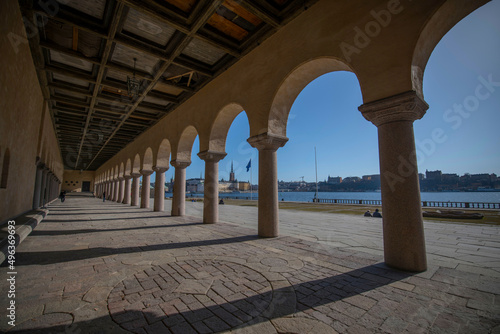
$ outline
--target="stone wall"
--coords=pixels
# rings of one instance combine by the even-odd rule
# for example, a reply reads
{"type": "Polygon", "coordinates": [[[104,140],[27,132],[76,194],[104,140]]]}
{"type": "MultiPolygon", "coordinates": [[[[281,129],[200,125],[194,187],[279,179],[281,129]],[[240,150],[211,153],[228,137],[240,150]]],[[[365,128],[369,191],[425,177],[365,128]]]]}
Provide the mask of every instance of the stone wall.
{"type": "Polygon", "coordinates": [[[82,192],[82,188],[83,182],[90,182],[90,187],[89,191],[92,192],[94,191],[94,181],[95,171],[65,170],[63,178],[62,187],[61,189],[70,192],[82,192]]]}
{"type": "Polygon", "coordinates": [[[30,50],[18,3],[14,0],[0,1],[0,48],[2,52],[2,60],[0,64],[0,164],[2,179],[0,191],[0,222],[32,209],[36,172],[37,157],[60,179],[62,179],[62,159],[47,106],[42,94],[30,50]]]}

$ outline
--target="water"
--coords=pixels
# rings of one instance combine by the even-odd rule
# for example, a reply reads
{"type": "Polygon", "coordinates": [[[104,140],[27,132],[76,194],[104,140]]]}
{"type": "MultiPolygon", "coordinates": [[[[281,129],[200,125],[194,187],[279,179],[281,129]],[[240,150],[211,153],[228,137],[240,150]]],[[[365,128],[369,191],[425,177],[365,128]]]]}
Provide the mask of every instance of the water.
{"type": "MultiPolygon", "coordinates": [[[[421,201],[458,202],[473,202],[496,203],[500,203],[500,192],[421,192],[421,201]]],[[[317,196],[321,199],[349,199],[372,200],[381,200],[381,192],[319,192],[317,196]]],[[[278,196],[279,200],[301,202],[311,202],[315,195],[315,192],[279,192],[278,196]]],[[[234,198],[245,199],[250,198],[250,193],[222,193],[218,195],[223,198],[234,198]]],[[[193,194],[193,197],[203,197],[203,194],[193,194]]],[[[257,193],[253,192],[253,199],[257,199],[257,193]]],[[[166,197],[172,197],[172,193],[168,193],[166,197]]],[[[191,194],[187,194],[187,196],[191,196],[191,194]]]]}

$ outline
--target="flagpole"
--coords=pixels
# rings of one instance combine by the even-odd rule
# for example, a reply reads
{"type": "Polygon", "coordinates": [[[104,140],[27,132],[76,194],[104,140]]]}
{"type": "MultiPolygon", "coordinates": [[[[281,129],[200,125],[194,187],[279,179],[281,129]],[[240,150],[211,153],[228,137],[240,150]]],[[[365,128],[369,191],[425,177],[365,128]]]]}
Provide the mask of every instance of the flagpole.
{"type": "Polygon", "coordinates": [[[314,147],[315,151],[315,164],[316,180],[316,189],[315,198],[316,202],[319,202],[318,195],[318,185],[317,168],[317,161],[316,146],[314,147]]]}
{"type": "Polygon", "coordinates": [[[251,197],[251,201],[253,198],[253,192],[252,185],[253,181],[252,176],[252,166],[250,165],[251,178],[250,183],[251,197]]]}

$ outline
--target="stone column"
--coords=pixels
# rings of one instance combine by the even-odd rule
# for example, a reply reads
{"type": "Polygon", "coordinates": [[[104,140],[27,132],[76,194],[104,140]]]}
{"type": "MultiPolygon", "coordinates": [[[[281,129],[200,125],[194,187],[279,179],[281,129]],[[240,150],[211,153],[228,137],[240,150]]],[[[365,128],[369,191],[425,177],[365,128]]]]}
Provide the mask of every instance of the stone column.
{"type": "Polygon", "coordinates": [[[52,172],[49,170],[47,177],[45,191],[45,203],[49,203],[51,199],[50,197],[51,193],[51,188],[53,176],[52,172]]]}
{"type": "Polygon", "coordinates": [[[285,145],[289,138],[286,137],[265,133],[247,139],[249,144],[259,150],[259,179],[258,202],[258,235],[262,237],[277,237],[279,233],[279,214],[277,164],[277,149],[285,145]]]}
{"type": "Polygon", "coordinates": [[[359,107],[364,117],[378,127],[378,133],[382,204],[384,251],[386,265],[403,270],[419,272],[427,269],[425,242],[422,215],[417,163],[413,126],[414,121],[423,117],[429,105],[413,91],[401,94],[365,104],[359,107]]]}
{"type": "Polygon", "coordinates": [[[117,178],[113,180],[113,202],[116,202],[118,199],[118,187],[119,183],[118,182],[118,178],[117,178]]]}
{"type": "Polygon", "coordinates": [[[173,196],[172,203],[172,207],[171,216],[185,216],[185,203],[186,181],[186,169],[191,163],[191,161],[184,161],[172,160],[171,164],[175,169],[175,179],[173,196]]]}
{"type": "Polygon", "coordinates": [[[150,190],[150,175],[154,172],[151,170],[142,170],[139,172],[143,175],[142,182],[142,187],[141,204],[141,208],[149,208],[150,190]]]}
{"type": "Polygon", "coordinates": [[[227,154],[224,152],[205,151],[198,153],[198,156],[205,161],[205,172],[204,195],[203,223],[218,223],[218,208],[219,204],[218,189],[218,164],[220,160],[224,158],[227,154]]]}
{"type": "Polygon", "coordinates": [[[139,204],[139,179],[141,175],[140,173],[131,173],[132,177],[133,177],[132,184],[131,204],[131,206],[138,206],[139,204]]]}
{"type": "Polygon", "coordinates": [[[155,188],[154,205],[154,211],[164,211],[165,189],[165,175],[164,173],[170,168],[166,167],[152,167],[155,172],[155,185],[154,190],[155,188]]]}
{"type": "Polygon", "coordinates": [[[122,203],[124,194],[124,177],[120,177],[122,176],[118,177],[118,192],[117,201],[118,203],[122,203]]]}
{"type": "Polygon", "coordinates": [[[111,201],[113,200],[114,194],[114,180],[110,180],[109,183],[109,189],[108,200],[111,201]]]}
{"type": "Polygon", "coordinates": [[[124,178],[124,194],[122,203],[125,204],[130,204],[131,200],[131,182],[132,176],[128,175],[125,175],[124,178]]]}
{"type": "Polygon", "coordinates": [[[47,167],[45,166],[44,165],[42,172],[42,179],[40,193],[40,200],[39,207],[43,207],[45,205],[46,197],[46,186],[48,177],[48,173],[49,171],[47,167]]]}
{"type": "Polygon", "coordinates": [[[44,164],[40,163],[38,164],[37,165],[36,172],[35,187],[33,197],[33,201],[32,208],[35,209],[39,207],[40,201],[40,197],[42,182],[42,175],[44,164]]]}

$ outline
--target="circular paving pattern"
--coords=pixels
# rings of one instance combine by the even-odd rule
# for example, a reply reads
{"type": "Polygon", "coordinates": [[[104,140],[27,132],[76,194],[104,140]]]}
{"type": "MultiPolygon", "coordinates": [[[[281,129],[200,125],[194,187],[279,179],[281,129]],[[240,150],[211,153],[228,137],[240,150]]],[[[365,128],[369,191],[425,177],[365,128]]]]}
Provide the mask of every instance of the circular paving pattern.
{"type": "Polygon", "coordinates": [[[272,298],[272,288],[268,280],[258,272],[245,266],[233,262],[218,260],[187,260],[156,266],[138,273],[116,285],[108,297],[108,306],[112,319],[125,329],[137,333],[165,333],[167,328],[174,333],[213,333],[231,329],[247,322],[259,315],[269,306],[272,298]]]}

